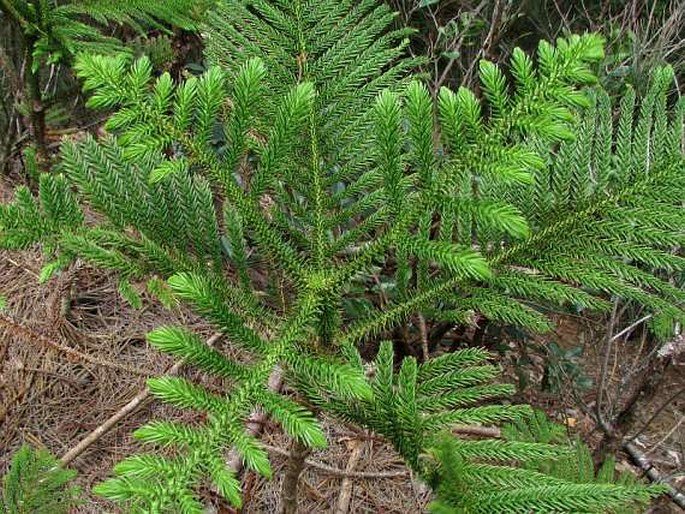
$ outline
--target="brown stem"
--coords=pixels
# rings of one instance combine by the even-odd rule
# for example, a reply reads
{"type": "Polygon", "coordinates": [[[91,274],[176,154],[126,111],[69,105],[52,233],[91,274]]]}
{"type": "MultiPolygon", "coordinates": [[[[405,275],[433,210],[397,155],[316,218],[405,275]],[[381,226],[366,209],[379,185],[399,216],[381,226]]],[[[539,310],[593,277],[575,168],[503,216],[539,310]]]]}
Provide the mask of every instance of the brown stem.
{"type": "MultiPolygon", "coordinates": [[[[60,462],[62,466],[67,466],[87,449],[121,421],[137,409],[151,396],[150,388],[146,387],[128,402],[102,424],[91,432],[75,446],[68,451],[61,457],[60,462]]],[[[167,371],[166,376],[177,376],[185,364],[185,359],[178,361],[167,371]]],[[[206,341],[207,346],[212,347],[220,340],[222,334],[216,333],[206,341]]]]}
{"type": "Polygon", "coordinates": [[[472,347],[479,347],[483,346],[485,335],[490,322],[486,319],[483,319],[481,323],[480,323],[475,331],[471,344],[472,347]]]}
{"type": "MultiPolygon", "coordinates": [[[[352,496],[353,484],[351,477],[348,476],[343,479],[339,496],[335,509],[335,514],[347,514],[349,510],[350,502],[352,496]]],[[[352,450],[351,455],[345,470],[348,473],[353,472],[361,457],[364,447],[362,442],[358,440],[352,442],[352,450]]]]}
{"type": "MultiPolygon", "coordinates": [[[[261,432],[268,418],[266,413],[259,409],[255,409],[251,414],[247,422],[246,431],[250,436],[257,437],[261,432]]],[[[278,393],[281,389],[283,385],[283,371],[278,367],[276,367],[269,378],[267,386],[269,390],[278,393]]],[[[237,474],[241,470],[243,463],[241,455],[234,448],[230,452],[226,462],[227,468],[237,474]]]]}
{"type": "Polygon", "coordinates": [[[46,136],[46,131],[45,108],[43,103],[40,82],[39,70],[34,70],[34,52],[37,41],[35,36],[30,35],[25,37],[26,49],[26,55],[24,77],[24,84],[26,99],[29,105],[29,127],[31,138],[36,147],[37,157],[37,163],[40,169],[44,169],[49,164],[49,157],[46,136]]]}
{"type": "Polygon", "coordinates": [[[671,361],[670,357],[663,358],[656,355],[641,375],[641,379],[624,402],[620,411],[611,421],[607,422],[603,419],[599,419],[600,425],[609,429],[604,431],[603,437],[594,455],[596,465],[600,466],[607,455],[615,455],[621,447],[627,434],[633,427],[635,420],[635,414],[639,404],[645,405],[650,403],[656,395],[671,361]]]}
{"type": "Polygon", "coordinates": [[[410,337],[408,328],[406,324],[403,324],[395,329],[393,338],[394,346],[397,362],[399,362],[405,357],[418,357],[410,342],[410,337]]]}
{"type": "Polygon", "coordinates": [[[503,1],[497,1],[493,10],[489,31],[483,44],[483,58],[493,60],[495,56],[494,54],[495,49],[502,35],[501,31],[503,27],[503,18],[507,7],[503,1]]]}
{"type": "Polygon", "coordinates": [[[433,325],[428,334],[428,341],[429,351],[435,351],[444,336],[454,327],[454,323],[445,322],[441,322],[433,325]]]}
{"type": "Polygon", "coordinates": [[[460,325],[454,329],[454,337],[450,346],[449,352],[457,352],[464,343],[464,335],[467,330],[467,325],[460,325]]]}
{"type": "Polygon", "coordinates": [[[297,514],[299,478],[305,466],[306,459],[310,452],[308,447],[295,439],[291,444],[290,453],[286,466],[284,478],[281,490],[281,514],[297,514]]]}
{"type": "Polygon", "coordinates": [[[418,316],[420,333],[421,341],[422,357],[422,361],[425,362],[429,360],[430,356],[429,343],[427,326],[426,321],[422,313],[419,313],[418,316]]]}
{"type": "Polygon", "coordinates": [[[27,20],[20,13],[10,0],[0,0],[0,12],[2,12],[11,19],[13,19],[20,27],[23,30],[27,29],[29,24],[27,20]]]}

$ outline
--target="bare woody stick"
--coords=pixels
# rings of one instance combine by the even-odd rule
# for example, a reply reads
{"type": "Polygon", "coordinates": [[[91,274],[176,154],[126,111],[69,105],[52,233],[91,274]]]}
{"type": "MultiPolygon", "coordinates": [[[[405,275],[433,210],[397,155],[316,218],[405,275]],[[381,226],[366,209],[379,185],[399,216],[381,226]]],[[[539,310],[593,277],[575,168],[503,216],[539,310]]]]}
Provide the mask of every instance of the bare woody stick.
{"type": "MultiPolygon", "coordinates": [[[[342,481],[340,491],[335,509],[335,514],[348,514],[350,503],[352,497],[353,483],[350,476],[345,476],[342,481]]],[[[352,442],[352,451],[348,462],[344,471],[347,473],[353,472],[361,457],[364,445],[362,441],[356,440],[352,442]]]]}
{"type": "MultiPolygon", "coordinates": [[[[70,463],[121,421],[136,410],[150,397],[151,393],[147,386],[131,400],[103,423],[91,432],[75,446],[66,452],[60,459],[61,465],[66,466],[70,463]]],[[[174,364],[165,375],[169,376],[173,376],[178,374],[185,364],[185,358],[174,364]]],[[[217,333],[211,336],[206,342],[209,347],[214,346],[222,335],[217,333]]]]}
{"type": "Polygon", "coordinates": [[[665,485],[667,489],[666,494],[668,494],[674,503],[685,510],[685,494],[682,493],[665,480],[665,477],[652,464],[645,454],[638,449],[632,442],[627,441],[623,443],[622,447],[631,458],[634,463],[638,466],[653,483],[665,485]]]}
{"type": "MultiPolygon", "coordinates": [[[[643,452],[639,450],[631,440],[627,440],[622,442],[622,448],[630,457],[633,462],[649,479],[653,483],[664,485],[666,488],[666,494],[671,498],[674,503],[685,510],[685,495],[679,491],[672,485],[667,480],[651,462],[643,452]]],[[[614,429],[607,423],[600,418],[599,427],[606,433],[612,433],[614,429]]]]}
{"type": "Polygon", "coordinates": [[[87,362],[94,365],[113,369],[141,376],[146,376],[150,374],[149,372],[98,358],[84,353],[54,341],[43,334],[35,330],[22,325],[21,323],[5,313],[0,313],[0,325],[5,325],[11,334],[25,341],[33,342],[41,345],[47,348],[54,349],[65,354],[70,360],[87,362]]]}
{"type": "MultiPolygon", "coordinates": [[[[355,479],[366,479],[370,480],[385,479],[391,479],[399,477],[409,477],[410,473],[406,468],[398,471],[376,472],[355,471],[333,467],[311,459],[306,459],[305,464],[308,466],[330,475],[343,478],[347,477],[355,479]]],[[[290,457],[290,452],[284,449],[267,445],[262,446],[270,452],[286,457],[290,457]]]]}

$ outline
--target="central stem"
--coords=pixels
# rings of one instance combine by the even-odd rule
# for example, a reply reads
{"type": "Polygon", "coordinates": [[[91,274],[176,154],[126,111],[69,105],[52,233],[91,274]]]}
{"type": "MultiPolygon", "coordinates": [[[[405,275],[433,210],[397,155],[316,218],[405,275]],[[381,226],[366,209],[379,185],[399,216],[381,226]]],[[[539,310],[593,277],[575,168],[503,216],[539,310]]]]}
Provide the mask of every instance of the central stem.
{"type": "Polygon", "coordinates": [[[38,163],[40,168],[45,168],[48,163],[49,156],[47,147],[45,111],[40,84],[40,69],[35,69],[34,60],[34,53],[37,40],[34,36],[26,36],[25,41],[26,45],[25,84],[26,99],[29,105],[29,126],[31,137],[36,147],[37,157],[38,163]]]}
{"type": "Polygon", "coordinates": [[[281,514],[297,514],[298,496],[298,488],[299,478],[304,468],[306,459],[310,452],[308,447],[295,439],[291,444],[290,453],[287,463],[281,490],[281,514]]]}

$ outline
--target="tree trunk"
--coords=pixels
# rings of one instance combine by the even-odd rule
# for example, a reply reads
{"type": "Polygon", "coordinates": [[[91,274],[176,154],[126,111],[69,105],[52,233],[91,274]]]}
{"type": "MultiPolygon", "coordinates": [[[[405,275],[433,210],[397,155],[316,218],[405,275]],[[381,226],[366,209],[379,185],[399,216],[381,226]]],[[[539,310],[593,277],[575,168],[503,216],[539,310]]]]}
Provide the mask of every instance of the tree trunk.
{"type": "Polygon", "coordinates": [[[31,138],[36,147],[37,159],[38,168],[44,171],[47,167],[49,162],[49,156],[47,147],[46,134],[45,107],[43,102],[40,84],[40,70],[33,70],[34,64],[34,58],[33,53],[35,48],[36,40],[33,36],[25,37],[26,49],[26,55],[24,75],[25,99],[27,101],[29,112],[29,126],[31,138]]]}
{"type": "Polygon", "coordinates": [[[290,454],[286,466],[285,474],[281,490],[281,514],[297,514],[298,498],[298,488],[299,478],[304,468],[306,458],[311,451],[305,445],[294,439],[290,449],[290,454]]]}

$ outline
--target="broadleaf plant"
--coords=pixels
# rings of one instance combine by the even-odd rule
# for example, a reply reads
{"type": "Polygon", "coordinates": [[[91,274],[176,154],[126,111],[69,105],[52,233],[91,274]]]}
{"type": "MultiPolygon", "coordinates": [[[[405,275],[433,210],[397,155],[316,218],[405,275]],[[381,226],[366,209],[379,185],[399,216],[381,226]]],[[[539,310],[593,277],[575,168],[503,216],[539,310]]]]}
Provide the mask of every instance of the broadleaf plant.
{"type": "MultiPolygon", "coordinates": [[[[209,16],[206,30],[207,58],[214,64],[204,75],[176,83],[166,74],[154,76],[149,60],[83,54],[75,67],[93,107],[113,110],[105,137],[63,142],[58,173],[41,175],[38,197],[20,187],[13,203],[0,207],[0,244],[17,250],[40,243],[50,253],[49,274],[57,273],[77,257],[120,274],[123,295],[133,282],[150,281],[150,293],[170,291],[216,327],[246,358],[230,359],[182,327],[161,327],[147,335],[150,344],[209,372],[232,380],[224,395],[179,378],[161,377],[150,380],[152,394],[176,406],[208,413],[206,423],[191,425],[155,420],[135,432],[142,441],[174,451],[131,456],[115,467],[116,476],[97,487],[97,492],[135,512],[203,512],[198,490],[209,483],[235,506],[240,505],[240,481],[224,462],[225,449],[234,448],[249,469],[268,477],[272,472],[265,449],[243,426],[253,409],[261,406],[300,446],[319,447],[325,443],[317,413],[322,412],[362,425],[386,437],[420,477],[433,477],[437,432],[462,424],[490,424],[524,417],[529,408],[483,401],[512,394],[511,387],[493,384],[497,372],[482,349],[466,349],[431,359],[434,341],[457,326],[487,319],[535,331],[548,330],[551,322],[535,305],[548,304],[605,309],[608,295],[624,296],[678,319],[682,315],[675,290],[652,269],[683,267],[668,245],[682,236],[683,211],[673,192],[683,190],[681,108],[668,123],[664,101],[669,70],[658,72],[651,105],[640,119],[658,117],[654,134],[641,123],[614,148],[605,98],[581,88],[595,83],[590,65],[602,55],[602,38],[589,34],[541,43],[534,57],[515,49],[507,71],[485,61],[480,66],[483,99],[466,88],[439,91],[435,98],[411,71],[420,60],[405,57],[407,30],[392,31],[393,12],[378,1],[223,0],[209,16]],[[575,115],[583,107],[593,113],[602,135],[587,167],[575,115]],[[386,283],[378,302],[355,318],[343,309],[353,300],[369,300],[371,271],[386,283]],[[630,237],[611,224],[627,214],[650,228],[651,240],[630,237]],[[279,372],[292,394],[271,392],[266,383],[279,372]],[[677,225],[660,224],[651,209],[663,209],[677,225]],[[359,350],[376,347],[375,358],[366,364],[359,350]],[[97,222],[85,222],[84,207],[98,212],[97,222]],[[571,152],[574,167],[556,167],[571,152]],[[423,343],[425,353],[413,355],[414,342],[423,343]]],[[[452,439],[449,455],[467,462],[513,460],[564,454],[548,444],[452,439]]],[[[590,492],[568,480],[548,493],[559,512],[601,511],[603,503],[645,496],[617,485],[590,492]]],[[[530,476],[505,474],[513,488],[530,476]]],[[[500,502],[503,512],[521,512],[517,505],[500,502]]],[[[473,495],[491,482],[472,480],[473,495]]]]}

